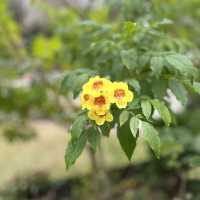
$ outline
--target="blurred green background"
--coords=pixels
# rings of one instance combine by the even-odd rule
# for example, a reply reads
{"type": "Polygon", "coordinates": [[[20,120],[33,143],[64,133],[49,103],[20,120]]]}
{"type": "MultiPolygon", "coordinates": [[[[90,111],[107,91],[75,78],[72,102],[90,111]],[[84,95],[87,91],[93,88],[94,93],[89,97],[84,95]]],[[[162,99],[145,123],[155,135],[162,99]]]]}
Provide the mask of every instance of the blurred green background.
{"type": "MultiPolygon", "coordinates": [[[[90,152],[86,150],[78,161],[69,171],[65,171],[64,155],[67,142],[69,138],[67,131],[80,108],[78,99],[73,100],[72,94],[68,91],[60,92],[60,82],[64,75],[72,70],[77,69],[89,70],[97,68],[101,71],[109,69],[99,68],[109,62],[110,66],[119,68],[114,45],[110,38],[117,38],[116,30],[126,21],[141,23],[147,26],[159,27],[170,36],[158,41],[159,48],[171,49],[188,55],[196,67],[200,67],[200,0],[194,0],[109,0],[105,1],[79,0],[45,0],[0,0],[0,7],[0,200],[21,200],[30,199],[53,200],[106,199],[106,193],[109,193],[109,199],[130,200],[154,200],[177,199],[200,200],[200,159],[194,159],[200,155],[200,97],[191,93],[187,105],[183,108],[176,99],[172,99],[172,106],[177,114],[177,125],[170,128],[160,127],[162,146],[162,156],[160,160],[155,160],[141,140],[137,147],[132,162],[128,162],[120,148],[113,131],[109,139],[103,137],[103,149],[97,152],[97,165],[101,167],[100,174],[95,176],[94,161],[91,157],[90,152]],[[98,187],[93,186],[97,181],[98,187]]],[[[79,82],[74,84],[72,75],[70,84],[77,89],[74,95],[77,95],[81,86],[79,82]]],[[[127,24],[127,37],[134,32],[127,24]]],[[[151,46],[153,41],[146,39],[143,45],[151,46]]],[[[117,73],[113,72],[113,76],[117,77],[117,73]]],[[[195,89],[200,93],[199,88],[195,89]]]]}

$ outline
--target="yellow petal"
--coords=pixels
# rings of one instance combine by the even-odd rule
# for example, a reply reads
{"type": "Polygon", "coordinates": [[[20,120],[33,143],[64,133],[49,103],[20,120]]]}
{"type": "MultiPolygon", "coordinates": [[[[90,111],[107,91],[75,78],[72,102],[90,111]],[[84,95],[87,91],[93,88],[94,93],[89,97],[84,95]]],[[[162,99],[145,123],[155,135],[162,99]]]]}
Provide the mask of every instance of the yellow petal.
{"type": "Polygon", "coordinates": [[[103,125],[105,121],[105,117],[100,117],[95,120],[95,121],[97,125],[103,125]]]}
{"type": "Polygon", "coordinates": [[[89,111],[88,113],[88,117],[93,120],[97,119],[96,118],[95,112],[93,111],[89,111]]]}
{"type": "Polygon", "coordinates": [[[110,122],[113,121],[113,116],[109,111],[106,115],[106,121],[110,122]]]}
{"type": "Polygon", "coordinates": [[[107,109],[94,109],[97,115],[104,115],[107,111],[107,109]]]}
{"type": "Polygon", "coordinates": [[[133,100],[133,93],[129,90],[127,93],[127,101],[130,102],[133,100]]]}
{"type": "Polygon", "coordinates": [[[121,108],[126,108],[127,106],[127,102],[125,101],[117,101],[116,104],[118,108],[123,109],[121,108]]]}

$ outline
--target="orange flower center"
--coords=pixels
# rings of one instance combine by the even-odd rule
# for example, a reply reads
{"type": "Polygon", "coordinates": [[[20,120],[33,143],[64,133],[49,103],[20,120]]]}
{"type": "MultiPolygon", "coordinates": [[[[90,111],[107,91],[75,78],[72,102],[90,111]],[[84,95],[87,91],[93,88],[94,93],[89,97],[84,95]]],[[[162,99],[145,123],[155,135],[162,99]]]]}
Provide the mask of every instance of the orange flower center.
{"type": "Polygon", "coordinates": [[[104,96],[101,95],[101,96],[95,98],[94,100],[94,104],[100,106],[101,106],[105,105],[106,101],[104,96]]]}
{"type": "Polygon", "coordinates": [[[114,91],[114,97],[116,97],[118,99],[122,99],[125,95],[125,91],[122,89],[118,89],[114,91]]]}
{"type": "Polygon", "coordinates": [[[103,118],[107,115],[105,114],[103,115],[99,115],[100,118],[103,118]]]}
{"type": "Polygon", "coordinates": [[[86,93],[83,97],[85,101],[88,101],[89,99],[89,95],[87,94],[86,93]]]}
{"type": "Polygon", "coordinates": [[[97,90],[103,87],[103,81],[99,80],[97,82],[96,80],[93,84],[93,89],[97,90]]]}

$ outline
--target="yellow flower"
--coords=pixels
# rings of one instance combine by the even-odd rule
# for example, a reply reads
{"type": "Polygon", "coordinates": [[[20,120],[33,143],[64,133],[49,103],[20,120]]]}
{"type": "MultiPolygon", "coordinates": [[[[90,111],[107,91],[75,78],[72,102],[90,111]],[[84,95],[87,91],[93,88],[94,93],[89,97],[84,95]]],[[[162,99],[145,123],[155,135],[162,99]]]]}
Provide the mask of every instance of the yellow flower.
{"type": "Polygon", "coordinates": [[[99,115],[93,110],[92,110],[88,112],[88,116],[90,119],[95,121],[97,125],[103,125],[105,122],[109,122],[113,121],[113,115],[108,111],[104,114],[103,115],[99,115]]]}
{"type": "Polygon", "coordinates": [[[125,108],[126,107],[128,102],[131,102],[134,96],[132,92],[128,89],[128,87],[127,83],[121,82],[113,82],[113,92],[114,90],[112,98],[112,103],[116,103],[117,107],[121,109],[121,108],[125,108]]]}
{"type": "Polygon", "coordinates": [[[80,97],[82,108],[82,109],[86,109],[84,108],[89,109],[90,109],[93,98],[92,96],[86,93],[82,93],[80,97]]]}
{"type": "Polygon", "coordinates": [[[92,99],[92,100],[89,107],[89,110],[93,110],[99,115],[104,115],[110,108],[111,103],[110,102],[110,97],[106,95],[103,93],[98,96],[93,98],[92,99]]]}
{"type": "Polygon", "coordinates": [[[100,76],[96,76],[94,77],[89,79],[89,81],[85,84],[83,86],[83,92],[91,95],[95,97],[99,96],[99,94],[103,92],[108,94],[106,95],[110,96],[109,95],[112,91],[112,83],[111,81],[104,78],[98,77],[100,76]]]}
{"type": "Polygon", "coordinates": [[[128,85],[126,83],[122,82],[116,82],[112,83],[111,81],[106,79],[99,76],[95,76],[95,77],[89,79],[89,81],[83,85],[83,89],[82,93],[80,97],[81,101],[82,109],[86,109],[89,110],[88,115],[89,119],[95,120],[96,124],[101,125],[105,123],[106,121],[111,122],[113,119],[113,117],[109,110],[112,103],[116,104],[119,109],[124,108],[127,106],[128,102],[131,102],[133,98],[133,93],[128,89],[128,85]]]}

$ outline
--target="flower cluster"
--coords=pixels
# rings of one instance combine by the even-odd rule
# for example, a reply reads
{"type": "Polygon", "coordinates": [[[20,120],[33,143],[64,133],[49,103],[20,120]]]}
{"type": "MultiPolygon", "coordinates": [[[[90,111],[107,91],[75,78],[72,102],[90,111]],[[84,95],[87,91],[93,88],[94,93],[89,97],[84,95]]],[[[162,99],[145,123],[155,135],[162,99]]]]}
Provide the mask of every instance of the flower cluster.
{"type": "Polygon", "coordinates": [[[88,116],[90,119],[95,121],[97,125],[103,125],[106,121],[109,122],[113,121],[113,116],[110,111],[111,104],[115,103],[118,108],[121,109],[126,107],[128,102],[131,102],[133,98],[133,93],[128,89],[128,85],[126,83],[122,82],[111,82],[110,80],[97,76],[90,78],[88,82],[83,85],[83,90],[81,96],[81,101],[82,109],[89,109],[88,116]]]}

